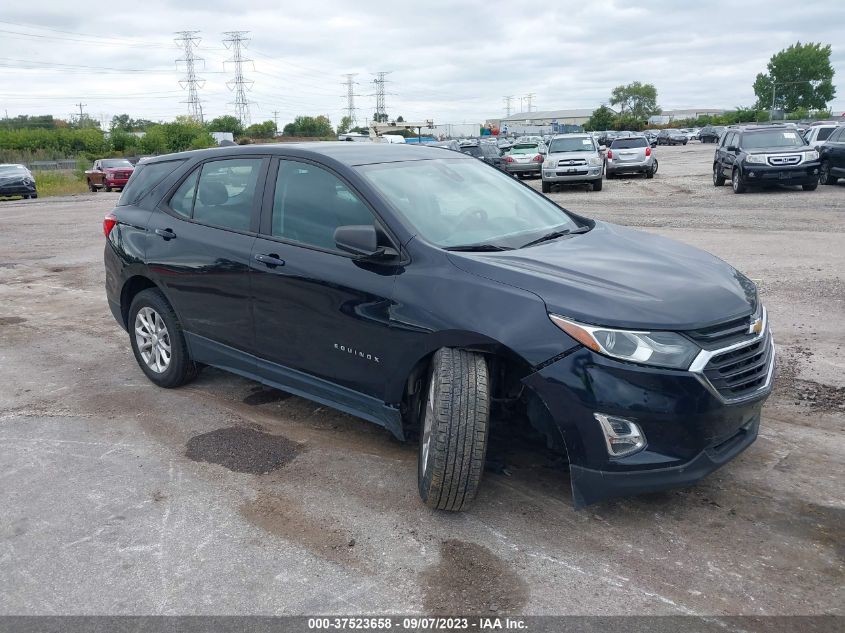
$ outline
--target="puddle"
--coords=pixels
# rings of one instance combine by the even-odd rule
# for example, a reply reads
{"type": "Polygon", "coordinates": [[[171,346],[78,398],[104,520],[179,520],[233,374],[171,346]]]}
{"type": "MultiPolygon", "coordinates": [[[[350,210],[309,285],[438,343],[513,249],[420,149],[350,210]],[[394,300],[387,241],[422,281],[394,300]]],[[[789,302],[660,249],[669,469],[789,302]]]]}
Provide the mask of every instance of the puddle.
{"type": "Polygon", "coordinates": [[[259,475],[271,472],[283,466],[295,458],[302,449],[302,445],[283,436],[270,434],[262,431],[244,427],[228,427],[193,437],[186,444],[186,457],[194,461],[218,464],[232,471],[259,475]]]}
{"type": "Polygon", "coordinates": [[[257,387],[248,395],[241,400],[245,404],[253,406],[271,403],[281,401],[290,398],[292,394],[272,388],[267,388],[257,387]]]}
{"type": "Polygon", "coordinates": [[[26,319],[21,317],[12,317],[0,316],[0,326],[5,325],[13,325],[22,323],[26,321],[26,319]]]}
{"type": "Polygon", "coordinates": [[[442,543],[440,549],[440,562],[421,573],[425,611],[432,614],[473,614],[493,616],[506,613],[519,613],[528,600],[527,584],[512,570],[512,564],[500,558],[484,546],[458,540],[447,540],[442,543]]]}

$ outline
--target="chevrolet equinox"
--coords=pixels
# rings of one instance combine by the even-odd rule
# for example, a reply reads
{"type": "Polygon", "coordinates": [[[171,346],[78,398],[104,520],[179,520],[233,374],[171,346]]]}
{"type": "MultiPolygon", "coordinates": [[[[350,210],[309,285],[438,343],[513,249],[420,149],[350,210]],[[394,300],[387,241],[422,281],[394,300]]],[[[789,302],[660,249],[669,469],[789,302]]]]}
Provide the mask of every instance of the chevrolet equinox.
{"type": "Polygon", "coordinates": [[[604,499],[691,484],[735,457],[756,439],[763,400],[771,393],[775,346],[754,283],[715,256],[672,240],[576,215],[482,161],[434,148],[340,142],[216,148],[158,157],[139,164],[114,210],[104,218],[106,287],[112,315],[128,332],[133,353],[144,374],[159,387],[179,387],[193,378],[201,366],[214,366],[341,410],[382,426],[401,440],[419,436],[418,487],[425,504],[442,510],[464,510],[476,495],[484,468],[491,415],[497,425],[524,417],[568,460],[575,507],[604,499]]]}

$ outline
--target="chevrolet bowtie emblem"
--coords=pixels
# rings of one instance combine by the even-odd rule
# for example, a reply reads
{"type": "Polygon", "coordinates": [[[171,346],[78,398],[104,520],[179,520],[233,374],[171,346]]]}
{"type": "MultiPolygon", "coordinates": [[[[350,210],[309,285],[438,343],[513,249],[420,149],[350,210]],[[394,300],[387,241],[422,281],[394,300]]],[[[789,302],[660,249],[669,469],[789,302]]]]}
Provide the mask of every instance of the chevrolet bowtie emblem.
{"type": "Polygon", "coordinates": [[[762,330],[763,326],[762,318],[758,318],[751,322],[748,329],[749,334],[760,334],[762,330]]]}

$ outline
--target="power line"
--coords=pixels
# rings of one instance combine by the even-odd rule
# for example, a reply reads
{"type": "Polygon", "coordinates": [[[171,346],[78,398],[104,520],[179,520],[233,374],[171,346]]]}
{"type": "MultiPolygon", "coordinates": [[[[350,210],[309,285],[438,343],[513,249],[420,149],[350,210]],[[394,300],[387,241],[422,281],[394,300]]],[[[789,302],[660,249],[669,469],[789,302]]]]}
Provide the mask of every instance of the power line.
{"type": "Polygon", "coordinates": [[[376,103],[374,115],[374,120],[379,121],[387,121],[388,118],[386,110],[385,95],[387,94],[385,91],[385,85],[388,81],[384,78],[393,71],[380,71],[376,73],[376,77],[373,81],[375,88],[375,92],[372,96],[376,96],[376,103]]]}
{"type": "Polygon", "coordinates": [[[346,110],[346,116],[351,120],[353,127],[357,124],[357,120],[355,102],[355,97],[361,95],[356,95],[354,91],[354,87],[358,83],[353,81],[357,73],[348,73],[343,75],[347,79],[344,83],[347,89],[346,95],[345,96],[347,101],[346,110]]]}
{"type": "Polygon", "coordinates": [[[229,38],[222,40],[227,49],[231,49],[233,54],[232,59],[226,61],[235,64],[235,75],[233,79],[227,82],[227,86],[234,92],[235,98],[232,103],[236,109],[237,116],[242,125],[248,125],[250,121],[249,101],[246,96],[246,91],[252,88],[253,81],[245,79],[243,73],[243,64],[254,60],[243,58],[242,49],[246,47],[248,31],[232,31],[223,33],[229,38]]]}
{"type": "Polygon", "coordinates": [[[206,82],[196,77],[195,62],[204,62],[203,58],[196,56],[194,50],[202,39],[195,35],[200,31],[181,31],[176,33],[179,37],[174,40],[177,44],[182,46],[184,50],[184,56],[176,60],[176,64],[184,63],[186,72],[185,77],[179,81],[182,88],[188,91],[188,100],[182,103],[187,103],[190,115],[195,120],[201,122],[203,120],[201,103],[199,98],[198,89],[203,87],[206,82]]]}

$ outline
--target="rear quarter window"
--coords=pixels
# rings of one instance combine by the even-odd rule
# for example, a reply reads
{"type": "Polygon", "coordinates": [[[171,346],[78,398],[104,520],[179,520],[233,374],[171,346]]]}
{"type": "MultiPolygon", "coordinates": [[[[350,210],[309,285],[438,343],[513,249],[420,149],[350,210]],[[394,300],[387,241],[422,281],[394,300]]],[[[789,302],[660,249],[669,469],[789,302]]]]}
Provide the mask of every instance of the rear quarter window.
{"type": "Polygon", "coordinates": [[[123,190],[117,206],[123,206],[135,204],[154,187],[186,161],[182,160],[175,160],[152,163],[139,163],[123,190]]]}

